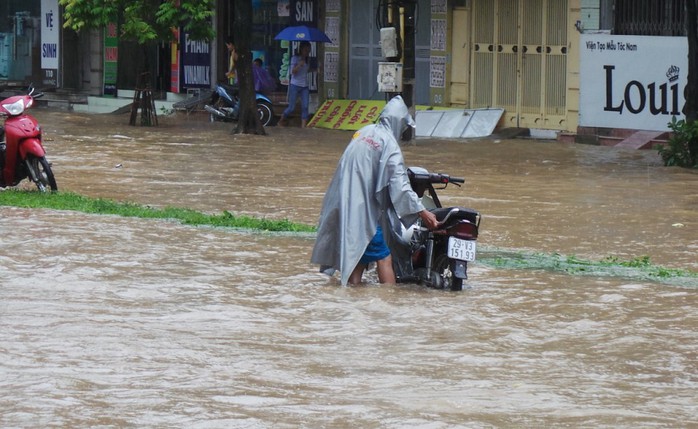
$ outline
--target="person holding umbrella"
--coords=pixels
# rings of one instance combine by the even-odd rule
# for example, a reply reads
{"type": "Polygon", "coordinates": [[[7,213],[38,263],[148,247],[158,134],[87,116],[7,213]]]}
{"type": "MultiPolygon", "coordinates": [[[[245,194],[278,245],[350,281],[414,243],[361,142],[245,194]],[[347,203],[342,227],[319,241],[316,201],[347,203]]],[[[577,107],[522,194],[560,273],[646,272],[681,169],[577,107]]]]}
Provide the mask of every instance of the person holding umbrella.
{"type": "Polygon", "coordinates": [[[311,44],[307,41],[301,41],[296,54],[293,56],[290,63],[290,79],[288,93],[288,98],[289,102],[288,106],[283,112],[278,124],[280,126],[286,126],[288,122],[288,116],[294,111],[298,97],[300,94],[301,106],[301,127],[306,128],[309,112],[309,85],[307,76],[310,71],[309,57],[311,49],[311,44]]]}

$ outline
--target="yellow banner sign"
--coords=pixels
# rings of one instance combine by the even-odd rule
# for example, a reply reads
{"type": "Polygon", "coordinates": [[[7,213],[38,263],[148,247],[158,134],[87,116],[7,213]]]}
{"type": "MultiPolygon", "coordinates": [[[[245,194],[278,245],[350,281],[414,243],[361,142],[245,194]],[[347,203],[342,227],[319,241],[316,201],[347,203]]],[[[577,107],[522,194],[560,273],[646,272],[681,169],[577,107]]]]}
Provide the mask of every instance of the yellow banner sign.
{"type": "Polygon", "coordinates": [[[308,125],[310,127],[346,130],[358,130],[364,126],[376,122],[386,102],[378,100],[326,100],[314,115],[308,125]]]}

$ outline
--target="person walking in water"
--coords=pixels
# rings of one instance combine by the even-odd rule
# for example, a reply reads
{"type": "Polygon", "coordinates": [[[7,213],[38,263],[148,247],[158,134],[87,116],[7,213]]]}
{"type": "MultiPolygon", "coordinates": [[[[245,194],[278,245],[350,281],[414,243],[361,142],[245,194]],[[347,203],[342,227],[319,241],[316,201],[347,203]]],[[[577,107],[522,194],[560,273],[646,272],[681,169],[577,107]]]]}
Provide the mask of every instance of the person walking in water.
{"type": "Polygon", "coordinates": [[[364,271],[374,262],[380,283],[396,283],[390,247],[393,235],[401,232],[401,223],[405,226],[413,225],[418,216],[429,229],[437,228],[438,222],[436,216],[424,207],[421,200],[411,188],[399,143],[405,128],[416,126],[401,96],[396,96],[389,101],[381,112],[378,123],[365,126],[355,133],[340,159],[323,201],[316,241],[311,258],[312,263],[320,265],[320,271],[331,276],[339,269],[342,285],[361,283],[364,271]]]}
{"type": "Polygon", "coordinates": [[[298,96],[300,95],[301,105],[301,127],[306,128],[309,112],[309,94],[308,73],[310,71],[309,57],[311,49],[311,44],[307,41],[302,41],[299,46],[296,55],[293,56],[290,63],[290,79],[288,91],[288,98],[289,102],[288,106],[283,112],[278,124],[280,126],[286,126],[288,123],[288,118],[295,108],[298,96]]]}

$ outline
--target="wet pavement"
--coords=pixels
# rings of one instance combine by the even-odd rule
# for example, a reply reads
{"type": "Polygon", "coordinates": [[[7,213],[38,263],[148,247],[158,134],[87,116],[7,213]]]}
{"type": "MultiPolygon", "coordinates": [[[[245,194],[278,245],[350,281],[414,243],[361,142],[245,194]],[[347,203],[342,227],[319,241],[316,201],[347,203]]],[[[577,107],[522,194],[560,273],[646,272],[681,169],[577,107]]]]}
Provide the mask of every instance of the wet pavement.
{"type": "MultiPolygon", "coordinates": [[[[469,289],[455,294],[414,285],[378,285],[372,273],[366,286],[344,288],[308,263],[313,235],[267,234],[71,212],[0,207],[2,241],[0,253],[0,352],[4,358],[0,368],[0,426],[7,427],[403,428],[576,427],[690,427],[698,425],[694,391],[698,386],[698,332],[696,284],[656,282],[633,276],[567,274],[553,269],[504,269],[476,261],[470,268],[469,289]]],[[[698,271],[698,173],[662,166],[657,153],[532,140],[421,140],[403,148],[407,163],[466,178],[464,188],[450,187],[440,193],[443,204],[475,207],[483,216],[480,239],[483,261],[513,252],[569,255],[593,260],[614,257],[624,260],[648,256],[655,265],[698,271]]],[[[214,213],[224,211],[315,224],[326,187],[351,132],[269,127],[267,136],[231,135],[231,124],[210,123],[201,115],[162,117],[157,128],[130,127],[125,115],[81,115],[51,110],[34,110],[44,129],[47,149],[60,190],[159,207],[176,206],[214,213]]]]}

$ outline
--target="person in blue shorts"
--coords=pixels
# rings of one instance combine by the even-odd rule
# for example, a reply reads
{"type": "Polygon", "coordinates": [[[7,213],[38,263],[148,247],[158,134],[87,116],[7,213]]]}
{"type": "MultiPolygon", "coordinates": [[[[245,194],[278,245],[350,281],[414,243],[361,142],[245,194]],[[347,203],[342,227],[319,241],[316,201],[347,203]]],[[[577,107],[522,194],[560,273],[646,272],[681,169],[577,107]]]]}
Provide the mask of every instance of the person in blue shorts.
{"type": "Polygon", "coordinates": [[[332,275],[336,270],[340,271],[342,285],[360,283],[364,272],[370,264],[375,262],[379,281],[383,283],[395,283],[395,275],[390,248],[394,235],[400,233],[401,225],[410,226],[420,217],[424,225],[432,229],[438,225],[435,215],[426,209],[411,188],[399,143],[402,134],[408,126],[414,127],[415,123],[401,97],[397,96],[389,101],[381,112],[378,123],[366,126],[356,132],[340,159],[336,170],[324,198],[316,241],[310,262],[320,265],[321,272],[332,275]]]}
{"type": "Polygon", "coordinates": [[[349,277],[348,284],[356,284],[360,283],[365,269],[372,263],[377,262],[377,271],[379,278],[382,283],[395,283],[395,277],[392,266],[392,260],[390,251],[384,239],[382,229],[379,225],[377,231],[369,243],[357,266],[349,277]]]}

